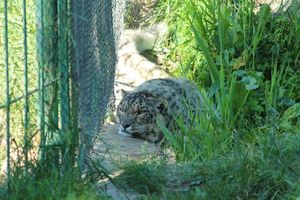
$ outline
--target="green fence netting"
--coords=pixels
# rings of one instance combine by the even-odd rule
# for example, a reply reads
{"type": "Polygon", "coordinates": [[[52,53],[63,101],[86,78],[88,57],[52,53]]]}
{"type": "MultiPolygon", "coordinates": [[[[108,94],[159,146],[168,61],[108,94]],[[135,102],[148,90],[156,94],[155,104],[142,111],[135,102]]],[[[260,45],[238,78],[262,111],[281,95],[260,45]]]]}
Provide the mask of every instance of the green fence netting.
{"type": "Polygon", "coordinates": [[[74,19],[74,30],[73,34],[75,43],[75,53],[76,57],[73,74],[75,79],[78,98],[78,118],[80,130],[82,134],[82,145],[86,146],[90,146],[92,142],[93,134],[99,130],[101,124],[99,119],[103,120],[104,115],[109,99],[113,90],[113,86],[116,60],[116,46],[120,31],[122,28],[122,10],[124,7],[124,3],[115,1],[95,1],[75,0],[73,9],[74,19]]]}
{"type": "Polygon", "coordinates": [[[5,0],[0,7],[1,48],[0,55],[0,163],[1,172],[0,177],[9,180],[12,167],[18,165],[26,172],[28,168],[28,163],[35,161],[46,161],[50,159],[60,165],[65,161],[68,153],[73,152],[72,164],[76,152],[83,152],[79,155],[86,155],[92,145],[94,134],[100,129],[113,87],[118,41],[123,25],[123,16],[125,4],[125,0],[72,0],[38,0],[34,1],[18,0],[5,0]]]}

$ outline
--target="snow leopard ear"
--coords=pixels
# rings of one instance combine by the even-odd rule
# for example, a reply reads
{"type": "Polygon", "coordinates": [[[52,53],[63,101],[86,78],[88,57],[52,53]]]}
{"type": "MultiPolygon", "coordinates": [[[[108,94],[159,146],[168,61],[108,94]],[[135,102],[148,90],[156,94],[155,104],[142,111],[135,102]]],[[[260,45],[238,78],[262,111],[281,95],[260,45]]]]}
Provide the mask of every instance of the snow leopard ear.
{"type": "Polygon", "coordinates": [[[122,89],[121,90],[121,95],[122,99],[126,97],[129,93],[130,92],[122,89]]]}

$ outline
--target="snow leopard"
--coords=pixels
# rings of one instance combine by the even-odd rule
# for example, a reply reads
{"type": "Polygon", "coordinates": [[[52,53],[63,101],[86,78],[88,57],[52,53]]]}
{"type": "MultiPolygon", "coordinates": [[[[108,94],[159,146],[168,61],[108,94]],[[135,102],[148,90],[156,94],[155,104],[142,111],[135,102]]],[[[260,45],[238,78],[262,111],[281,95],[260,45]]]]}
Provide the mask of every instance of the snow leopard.
{"type": "Polygon", "coordinates": [[[172,132],[178,130],[177,121],[181,119],[187,126],[191,126],[197,113],[202,112],[203,108],[203,99],[196,85],[192,82],[186,79],[176,78],[161,78],[159,79],[152,79],[143,83],[130,92],[123,91],[123,98],[117,108],[117,114],[119,126],[119,133],[128,135],[146,140],[153,143],[159,142],[164,138],[162,131],[157,124],[161,123],[172,132]]]}

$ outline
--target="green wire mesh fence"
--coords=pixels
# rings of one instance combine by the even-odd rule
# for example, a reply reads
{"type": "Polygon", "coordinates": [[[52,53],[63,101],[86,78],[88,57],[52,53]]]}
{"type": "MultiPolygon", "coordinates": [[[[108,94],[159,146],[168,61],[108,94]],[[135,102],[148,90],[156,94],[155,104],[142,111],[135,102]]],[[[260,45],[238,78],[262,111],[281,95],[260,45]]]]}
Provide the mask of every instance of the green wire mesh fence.
{"type": "Polygon", "coordinates": [[[13,1],[5,0],[0,7],[1,20],[0,81],[0,154],[1,179],[10,180],[12,169],[16,166],[21,167],[26,174],[30,165],[35,162],[46,168],[52,166],[61,166],[65,167],[72,166],[77,158],[82,161],[93,142],[93,136],[100,128],[113,87],[116,59],[116,49],[123,22],[123,11],[125,4],[124,0],[109,1],[105,0],[94,1],[90,0],[38,0],[34,1],[18,0],[13,1]]]}

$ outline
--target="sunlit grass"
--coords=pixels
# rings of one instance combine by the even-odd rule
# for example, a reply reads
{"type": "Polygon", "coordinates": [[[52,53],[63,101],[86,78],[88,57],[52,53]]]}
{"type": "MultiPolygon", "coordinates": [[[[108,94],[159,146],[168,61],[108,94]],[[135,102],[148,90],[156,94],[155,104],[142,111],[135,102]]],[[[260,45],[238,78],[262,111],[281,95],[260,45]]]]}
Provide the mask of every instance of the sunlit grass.
{"type": "Polygon", "coordinates": [[[80,178],[78,168],[74,168],[70,171],[64,171],[64,175],[61,174],[61,172],[57,166],[48,167],[47,169],[42,166],[37,166],[36,163],[31,163],[28,173],[24,173],[24,168],[14,168],[10,181],[11,190],[8,195],[6,185],[2,183],[0,185],[0,200],[22,200],[26,199],[35,200],[42,199],[46,200],[63,199],[69,200],[82,199],[82,200],[111,199],[101,190],[97,191],[92,184],[89,183],[87,179],[80,178]]]}
{"type": "MultiPolygon", "coordinates": [[[[24,72],[25,57],[24,54],[24,37],[23,16],[23,1],[17,0],[19,1],[8,1],[8,56],[9,78],[9,83],[10,89],[9,93],[11,101],[24,96],[25,91],[24,72]]],[[[6,113],[5,109],[6,101],[6,87],[5,54],[4,43],[5,45],[4,34],[4,5],[2,2],[0,9],[0,19],[1,35],[0,42],[1,46],[0,55],[0,100],[0,144],[1,142],[0,151],[1,151],[0,158],[1,162],[0,167],[5,156],[6,147],[5,142],[5,137],[7,125],[6,122],[6,113]]],[[[35,22],[35,1],[26,1],[27,3],[26,9],[27,15],[26,14],[27,24],[27,46],[28,50],[27,54],[28,74],[28,84],[29,92],[37,88],[37,80],[36,43],[36,38],[35,33],[36,29],[35,22]]],[[[24,127],[24,108],[25,102],[23,98],[10,105],[10,129],[11,137],[20,149],[23,145],[24,127]]],[[[29,138],[37,131],[37,95],[32,95],[29,99],[29,138]]],[[[17,148],[12,145],[13,149],[17,148]]]]}

